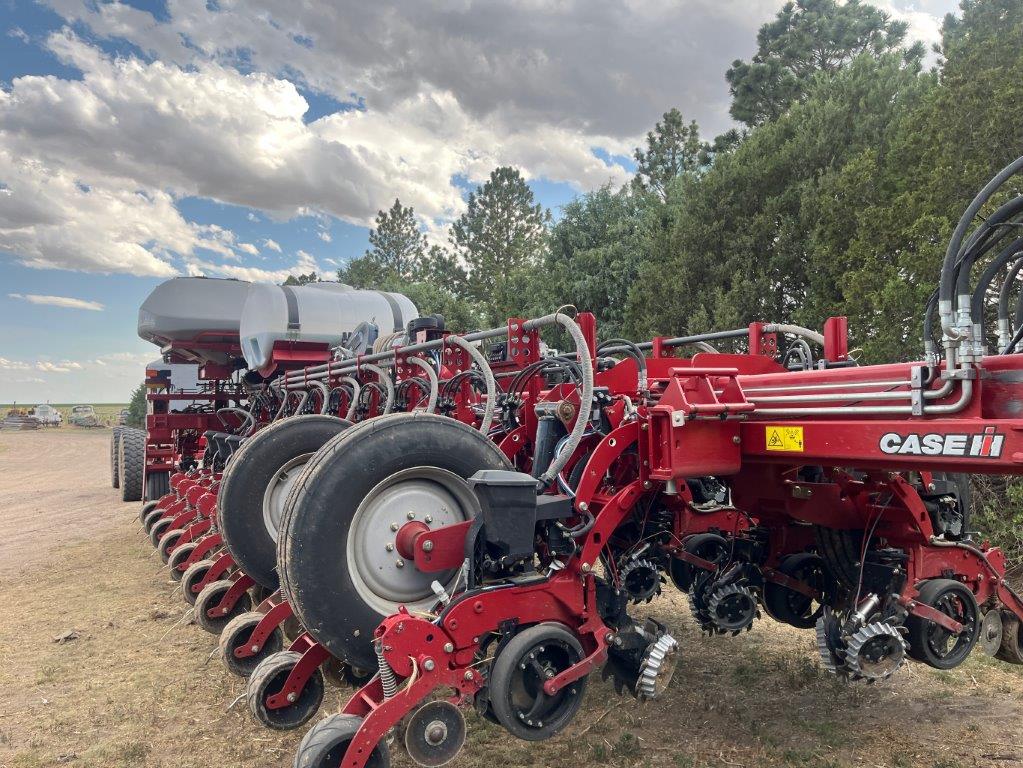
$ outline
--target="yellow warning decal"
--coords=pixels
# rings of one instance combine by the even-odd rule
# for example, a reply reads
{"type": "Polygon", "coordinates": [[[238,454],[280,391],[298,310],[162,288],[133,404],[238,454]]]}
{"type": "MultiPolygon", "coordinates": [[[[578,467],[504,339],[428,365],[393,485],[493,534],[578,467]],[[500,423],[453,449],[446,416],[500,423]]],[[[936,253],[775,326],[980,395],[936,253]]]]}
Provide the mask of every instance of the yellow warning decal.
{"type": "Polygon", "coordinates": [[[804,452],[803,427],[777,426],[766,426],[766,450],[771,451],[804,452]]]}

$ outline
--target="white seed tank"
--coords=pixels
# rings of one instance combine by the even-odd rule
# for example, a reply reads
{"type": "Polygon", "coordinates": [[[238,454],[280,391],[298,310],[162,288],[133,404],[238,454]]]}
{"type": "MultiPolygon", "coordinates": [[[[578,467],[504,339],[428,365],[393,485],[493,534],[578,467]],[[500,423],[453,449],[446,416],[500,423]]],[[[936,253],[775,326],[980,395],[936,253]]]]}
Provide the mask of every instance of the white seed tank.
{"type": "Polygon", "coordinates": [[[240,334],[242,351],[248,368],[260,370],[269,365],[275,341],[299,341],[337,345],[360,324],[367,321],[377,325],[381,335],[403,330],[409,321],[419,317],[417,308],[406,296],[396,293],[356,289],[342,283],[322,282],[298,286],[281,286],[270,284],[252,284],[241,311],[240,334]]]}

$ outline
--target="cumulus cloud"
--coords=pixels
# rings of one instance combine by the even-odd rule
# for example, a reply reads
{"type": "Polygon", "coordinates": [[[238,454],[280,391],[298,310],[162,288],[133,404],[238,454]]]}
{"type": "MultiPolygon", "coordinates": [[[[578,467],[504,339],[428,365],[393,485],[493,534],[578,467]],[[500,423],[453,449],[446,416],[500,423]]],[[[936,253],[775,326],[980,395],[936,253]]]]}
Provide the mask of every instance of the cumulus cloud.
{"type": "Polygon", "coordinates": [[[105,308],[103,304],[99,302],[68,297],[32,294],[8,293],[8,297],[16,299],[23,300],[33,304],[42,305],[48,305],[67,308],[88,310],[95,311],[101,311],[105,308]]]}
{"type": "Polygon", "coordinates": [[[46,373],[69,373],[82,370],[83,366],[79,363],[74,361],[63,361],[56,363],[49,361],[42,360],[35,362],[33,367],[37,370],[46,373]]]}
{"type": "MultiPolygon", "coordinates": [[[[438,229],[465,209],[459,181],[479,182],[498,164],[514,164],[528,177],[568,183],[579,190],[627,179],[626,169],[611,157],[628,154],[658,117],[672,105],[700,121],[708,135],[727,127],[728,94],[722,76],[732,59],[753,53],[756,28],[774,14],[782,0],[456,0],[439,4],[400,0],[385,3],[168,0],[166,20],[119,2],[44,0],[70,24],[47,39],[48,48],[82,77],[15,77],[0,97],[0,248],[29,266],[164,276],[198,270],[226,275],[250,269],[242,257],[259,255],[253,243],[238,243],[230,230],[188,222],[175,205],[184,196],[218,200],[285,219],[298,215],[327,215],[364,226],[396,197],[415,208],[428,232],[438,229]],[[72,27],[103,39],[131,42],[146,55],[113,57],[72,31],[72,27]],[[334,98],[339,109],[310,121],[308,92],[334,98]]],[[[936,15],[895,0],[883,0],[911,20],[915,34],[934,35],[936,15]]],[[[267,239],[263,246],[279,254],[281,246],[267,239]]]]}
{"type": "Polygon", "coordinates": [[[277,242],[272,239],[267,238],[263,240],[263,244],[265,247],[278,253],[282,253],[282,248],[277,242]]]}

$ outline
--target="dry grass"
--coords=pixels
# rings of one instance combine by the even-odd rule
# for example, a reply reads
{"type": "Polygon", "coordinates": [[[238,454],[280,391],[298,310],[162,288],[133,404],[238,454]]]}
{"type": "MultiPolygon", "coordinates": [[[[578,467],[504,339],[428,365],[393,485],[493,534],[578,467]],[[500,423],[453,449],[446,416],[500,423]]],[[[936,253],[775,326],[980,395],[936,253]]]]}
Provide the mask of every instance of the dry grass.
{"type": "MultiPolygon", "coordinates": [[[[887,685],[845,685],[819,671],[811,635],[764,621],[738,638],[704,638],[695,631],[683,601],[670,587],[651,612],[670,625],[683,644],[683,658],[665,701],[641,705],[614,695],[610,686],[593,676],[582,715],[560,738],[540,744],[521,743],[470,713],[470,736],[454,767],[541,766],[792,767],[964,768],[1023,765],[1023,670],[976,654],[960,669],[945,673],[912,664],[887,685]]],[[[96,486],[97,503],[113,514],[107,528],[87,542],[62,546],[52,554],[49,565],[20,573],[0,583],[0,767],[15,768],[42,766],[167,766],[197,768],[236,766],[287,766],[302,733],[278,734],[254,725],[242,704],[227,708],[243,689],[242,681],[229,675],[214,657],[215,639],[193,625],[177,626],[186,607],[138,530],[135,505],[117,505],[110,489],[96,486]],[[52,639],[70,628],[81,633],[76,641],[57,645],[52,639]]],[[[346,692],[331,689],[322,715],[334,710],[346,692]]],[[[407,757],[395,754],[397,766],[411,766],[407,757]]]]}

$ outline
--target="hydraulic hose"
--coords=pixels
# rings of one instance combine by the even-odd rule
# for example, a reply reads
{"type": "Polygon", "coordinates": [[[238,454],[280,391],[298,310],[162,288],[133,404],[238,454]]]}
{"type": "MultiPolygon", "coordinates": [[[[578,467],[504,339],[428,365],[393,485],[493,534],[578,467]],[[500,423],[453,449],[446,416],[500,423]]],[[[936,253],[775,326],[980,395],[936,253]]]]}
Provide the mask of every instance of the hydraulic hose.
{"type": "Polygon", "coordinates": [[[943,334],[951,340],[957,340],[960,336],[954,329],[954,305],[955,273],[961,247],[967,231],[975,216],[1001,185],[1023,167],[1023,155],[1006,166],[980,190],[961,217],[949,241],[941,269],[939,287],[938,308],[943,334]]]}
{"type": "Polygon", "coordinates": [[[380,415],[386,415],[390,413],[393,407],[395,396],[394,386],[389,374],[380,367],[370,363],[362,363],[360,367],[365,369],[376,375],[380,384],[385,388],[386,394],[385,405],[380,415]]]}
{"type": "Polygon", "coordinates": [[[638,368],[638,391],[642,392],[647,389],[647,366],[645,356],[636,344],[630,340],[622,338],[615,338],[607,340],[597,347],[596,352],[598,356],[608,347],[614,345],[619,345],[625,348],[625,352],[636,361],[638,368]]]}
{"type": "Polygon", "coordinates": [[[426,374],[429,381],[430,388],[428,400],[425,410],[426,413],[434,413],[438,397],[439,385],[437,374],[429,363],[418,357],[410,357],[407,361],[421,368],[426,374]]]}
{"type": "Polygon", "coordinates": [[[350,401],[348,410],[346,413],[345,418],[351,422],[358,408],[359,397],[361,390],[361,385],[354,377],[346,376],[341,379],[341,383],[345,383],[352,387],[352,395],[350,401]]]}
{"type": "MultiPolygon", "coordinates": [[[[563,452],[555,458],[538,481],[544,488],[556,478],[579,446],[587,429],[592,408],[594,383],[593,362],[585,338],[577,323],[566,315],[559,311],[554,313],[553,320],[564,328],[573,339],[579,359],[582,377],[579,409],[575,423],[570,433],[563,452]]],[[[542,318],[532,322],[539,323],[542,318]]],[[[525,323],[526,328],[531,324],[525,323]]]]}
{"type": "MultiPolygon", "coordinates": [[[[1013,332],[1013,324],[1009,317],[1008,304],[1012,288],[1023,265],[1023,254],[1018,254],[1019,258],[1011,265],[1002,283],[999,293],[997,314],[998,330],[998,347],[1001,354],[1007,347],[1013,332]]],[[[1016,317],[1016,325],[1019,325],[1018,315],[1023,309],[1023,302],[1017,302],[1016,317]]]]}
{"type": "Polygon", "coordinates": [[[479,429],[482,434],[487,435],[493,420],[497,397],[497,387],[493,372],[485,356],[472,344],[466,341],[463,337],[456,335],[447,336],[446,341],[464,350],[481,370],[486,386],[486,403],[482,420],[479,429]]]}

